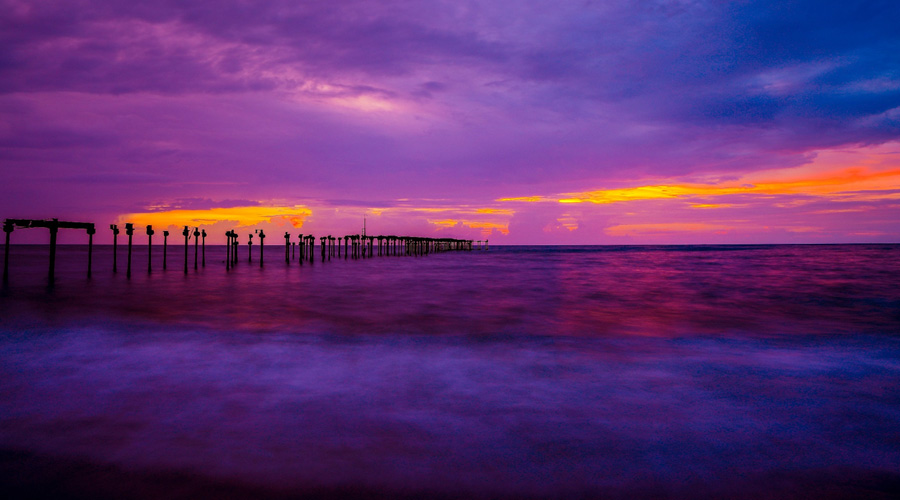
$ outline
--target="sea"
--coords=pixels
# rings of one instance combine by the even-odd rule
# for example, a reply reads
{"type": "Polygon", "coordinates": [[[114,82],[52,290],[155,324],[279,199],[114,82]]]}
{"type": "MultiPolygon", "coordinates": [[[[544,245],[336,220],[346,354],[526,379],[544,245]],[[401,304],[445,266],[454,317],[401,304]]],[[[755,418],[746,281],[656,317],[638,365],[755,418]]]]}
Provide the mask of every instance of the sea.
{"type": "Polygon", "coordinates": [[[58,246],[54,284],[48,284],[48,246],[11,245],[8,282],[0,291],[0,482],[5,498],[805,498],[895,498],[900,488],[900,245],[568,246],[513,246],[415,256],[336,257],[312,262],[285,259],[284,246],[266,245],[262,267],[258,247],[240,246],[237,266],[226,270],[224,246],[208,245],[195,270],[192,246],[185,273],[183,246],[169,245],[164,271],[161,245],[155,244],[149,270],[146,245],[135,245],[129,278],[126,246],[119,244],[115,274],[112,246],[94,246],[91,278],[87,278],[87,246],[58,246]]]}

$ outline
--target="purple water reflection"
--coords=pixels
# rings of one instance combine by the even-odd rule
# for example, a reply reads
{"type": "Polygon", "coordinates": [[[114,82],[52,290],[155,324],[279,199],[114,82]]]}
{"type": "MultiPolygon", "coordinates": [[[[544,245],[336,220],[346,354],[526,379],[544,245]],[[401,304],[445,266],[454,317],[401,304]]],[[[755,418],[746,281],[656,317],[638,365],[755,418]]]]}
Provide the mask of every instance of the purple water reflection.
{"type": "MultiPolygon", "coordinates": [[[[194,477],[189,496],[203,496],[207,482],[245,487],[247,496],[314,493],[370,495],[692,497],[888,497],[900,479],[900,298],[898,246],[836,246],[832,247],[497,249],[489,252],[292,265],[274,260],[264,270],[244,264],[228,275],[213,255],[206,269],[184,277],[178,265],[166,272],[137,272],[130,281],[105,269],[109,248],[99,251],[95,280],[85,282],[80,249],[65,249],[57,286],[49,292],[42,282],[45,264],[38,248],[15,248],[14,280],[0,301],[4,320],[0,347],[0,447],[20,453],[150,475],[164,470],[194,477]]],[[[91,491],[91,486],[64,484],[61,493],[91,491]]],[[[28,481],[6,478],[21,488],[28,481]]]]}

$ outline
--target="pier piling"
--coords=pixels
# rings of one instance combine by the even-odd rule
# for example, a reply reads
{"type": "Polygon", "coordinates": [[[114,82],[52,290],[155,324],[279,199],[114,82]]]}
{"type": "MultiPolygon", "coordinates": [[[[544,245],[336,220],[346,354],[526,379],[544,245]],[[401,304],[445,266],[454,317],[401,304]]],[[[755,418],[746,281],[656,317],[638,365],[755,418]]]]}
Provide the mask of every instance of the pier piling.
{"type": "Polygon", "coordinates": [[[188,226],[184,226],[183,235],[185,240],[184,247],[184,274],[188,274],[188,245],[190,232],[188,226]]]}
{"type": "Polygon", "coordinates": [[[260,242],[260,266],[262,269],[264,262],[264,241],[265,235],[263,229],[258,230],[260,242]]]}
{"type": "Polygon", "coordinates": [[[128,237],[127,267],[126,275],[127,279],[131,277],[132,248],[132,243],[134,230],[133,223],[125,223],[126,234],[128,237]]]}
{"type": "Polygon", "coordinates": [[[152,237],[155,231],[152,229],[152,225],[146,225],[146,232],[148,236],[148,274],[152,272],[152,237]]]}
{"type": "Polygon", "coordinates": [[[51,224],[49,228],[50,234],[50,245],[49,268],[49,277],[48,275],[49,284],[53,285],[55,274],[55,262],[57,238],[58,230],[57,219],[53,219],[53,224],[51,224]]]}
{"type": "Polygon", "coordinates": [[[226,256],[225,260],[226,266],[226,271],[231,269],[231,233],[232,232],[228,231],[225,233],[226,237],[226,256]]]}
{"type": "Polygon", "coordinates": [[[92,273],[92,254],[93,240],[93,236],[97,230],[93,226],[87,229],[87,233],[89,237],[88,250],[88,263],[87,276],[90,280],[92,273]]]}
{"type": "Polygon", "coordinates": [[[10,233],[14,230],[14,226],[10,221],[5,221],[4,224],[3,229],[5,233],[4,261],[3,283],[8,284],[9,264],[10,233]]]}
{"type": "Polygon", "coordinates": [[[199,238],[200,234],[199,229],[195,227],[193,233],[195,245],[194,262],[194,270],[196,271],[198,268],[198,256],[199,238]]]}
{"type": "Polygon", "coordinates": [[[169,235],[169,230],[165,230],[163,231],[164,241],[163,266],[163,270],[167,270],[167,239],[169,235]]]}
{"type": "Polygon", "coordinates": [[[204,228],[202,231],[201,229],[202,244],[201,242],[202,250],[202,267],[206,268],[205,267],[205,239],[207,235],[207,234],[204,228]]]}
{"type": "Polygon", "coordinates": [[[233,229],[231,232],[232,236],[232,267],[235,267],[238,262],[238,252],[239,248],[238,235],[233,229]]]}
{"type": "Polygon", "coordinates": [[[116,224],[111,224],[110,228],[113,234],[113,274],[117,273],[117,238],[120,231],[119,230],[116,224]]]}

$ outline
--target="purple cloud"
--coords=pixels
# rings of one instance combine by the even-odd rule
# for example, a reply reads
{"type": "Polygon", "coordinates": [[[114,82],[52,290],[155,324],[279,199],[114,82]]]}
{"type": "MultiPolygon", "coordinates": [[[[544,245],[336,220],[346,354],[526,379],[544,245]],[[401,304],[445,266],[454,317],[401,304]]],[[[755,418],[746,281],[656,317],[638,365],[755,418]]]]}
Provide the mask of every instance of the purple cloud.
{"type": "MultiPolygon", "coordinates": [[[[895,25],[900,9],[894,2],[678,2],[415,2],[158,2],[138,4],[99,0],[80,2],[3,2],[0,19],[0,155],[10,186],[0,205],[4,213],[74,210],[93,215],[98,198],[121,214],[142,200],[173,205],[179,200],[357,200],[350,206],[390,207],[396,199],[445,199],[480,204],[501,197],[613,187],[649,178],[739,174],[807,163],[822,149],[876,145],[900,139],[900,78],[894,61],[900,37],[895,25]]],[[[546,212],[530,222],[532,230],[555,218],[546,212]]]]}

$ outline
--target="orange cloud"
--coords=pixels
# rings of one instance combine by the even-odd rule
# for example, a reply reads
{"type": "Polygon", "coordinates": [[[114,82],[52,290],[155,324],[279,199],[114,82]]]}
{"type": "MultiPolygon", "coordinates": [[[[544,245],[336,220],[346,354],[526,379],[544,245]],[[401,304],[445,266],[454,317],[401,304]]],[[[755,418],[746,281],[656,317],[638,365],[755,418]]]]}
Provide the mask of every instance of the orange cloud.
{"type": "Polygon", "coordinates": [[[155,212],[132,213],[119,216],[119,223],[131,222],[138,226],[151,225],[159,227],[176,226],[206,226],[221,222],[229,222],[238,227],[246,227],[279,219],[288,221],[296,228],[302,227],[303,223],[312,213],[311,209],[301,206],[251,206],[247,207],[214,208],[202,210],[191,210],[179,209],[155,212]]]}
{"type": "Polygon", "coordinates": [[[446,219],[427,219],[428,223],[446,228],[450,228],[459,225],[475,229],[480,229],[483,236],[487,236],[491,234],[494,229],[496,229],[503,234],[509,234],[508,222],[504,223],[481,221],[476,221],[461,219],[456,219],[448,218],[446,219]]]}
{"type": "MultiPolygon", "coordinates": [[[[872,148],[862,148],[851,151],[822,151],[813,162],[800,167],[763,171],[749,174],[738,180],[701,183],[669,182],[625,188],[563,193],[555,195],[500,198],[498,202],[538,202],[607,204],[645,200],[705,198],[727,195],[743,194],[776,195],[798,194],[840,200],[860,201],[882,199],[900,199],[900,166],[900,152],[889,150],[895,144],[872,148]]],[[[692,208],[724,208],[728,204],[696,203],[692,208]]]]}

